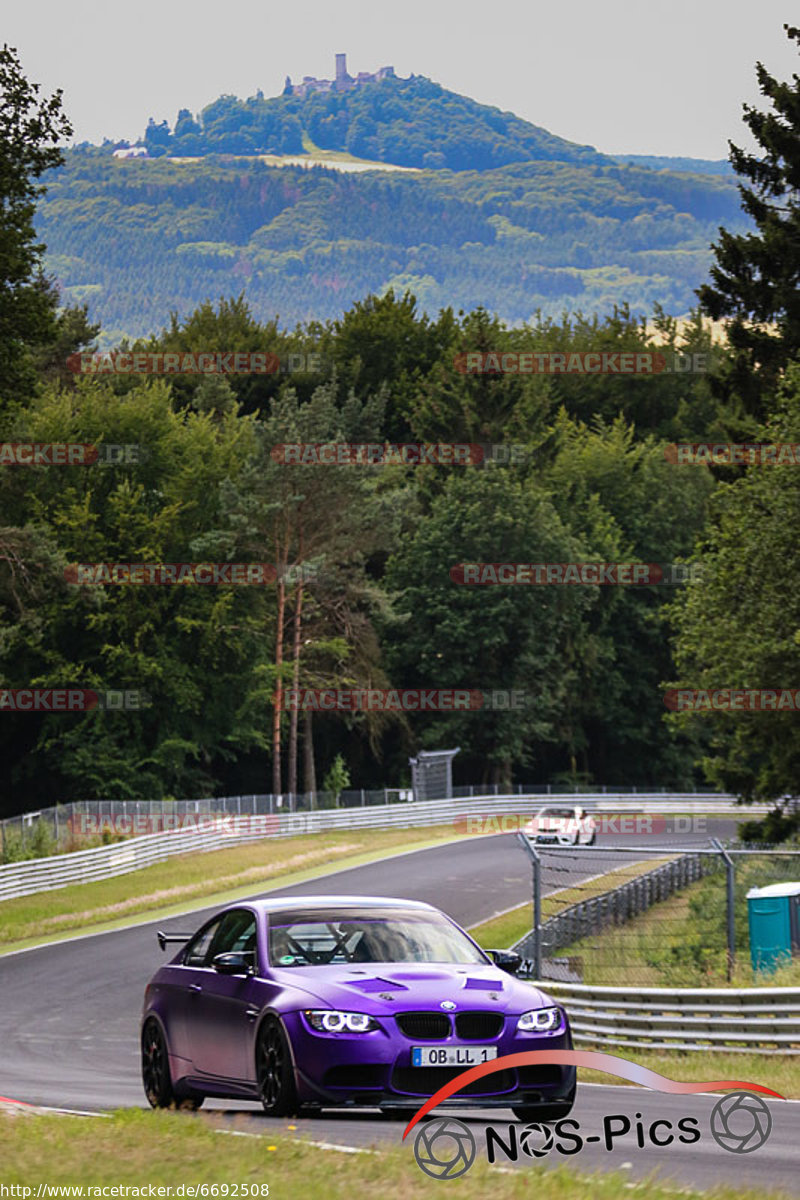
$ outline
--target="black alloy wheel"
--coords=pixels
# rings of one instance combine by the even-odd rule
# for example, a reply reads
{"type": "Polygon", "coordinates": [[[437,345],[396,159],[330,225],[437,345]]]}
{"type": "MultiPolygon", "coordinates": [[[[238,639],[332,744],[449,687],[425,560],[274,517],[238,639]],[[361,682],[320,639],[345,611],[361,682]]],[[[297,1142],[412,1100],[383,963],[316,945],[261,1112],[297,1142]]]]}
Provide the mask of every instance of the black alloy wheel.
{"type": "Polygon", "coordinates": [[[259,1094],[265,1111],[268,1115],[277,1117],[295,1114],[299,1110],[290,1047],[281,1022],[276,1017],[267,1017],[261,1027],[257,1041],[257,1075],[259,1094]]]}

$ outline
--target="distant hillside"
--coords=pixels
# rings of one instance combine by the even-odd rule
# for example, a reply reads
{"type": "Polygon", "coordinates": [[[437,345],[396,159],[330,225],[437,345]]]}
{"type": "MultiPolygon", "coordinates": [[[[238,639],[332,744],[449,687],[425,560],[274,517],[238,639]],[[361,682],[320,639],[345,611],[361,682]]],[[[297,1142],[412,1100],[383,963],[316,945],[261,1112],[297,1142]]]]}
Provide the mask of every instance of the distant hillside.
{"type": "Polygon", "coordinates": [[[615,155],[613,160],[621,164],[649,167],[658,170],[666,170],[699,174],[707,174],[725,176],[733,179],[734,173],[728,159],[714,160],[679,157],[632,155],[615,155]]]}
{"type": "Polygon", "coordinates": [[[186,109],[180,112],[174,128],[151,120],[143,139],[151,156],[187,156],[221,153],[248,155],[267,153],[288,154],[302,153],[304,135],[321,149],[345,152],[361,158],[411,167],[446,168],[458,171],[495,168],[516,162],[602,163],[612,161],[589,146],[576,145],[516,116],[447,90],[421,75],[404,79],[393,77],[345,92],[313,93],[304,97],[288,95],[265,99],[261,93],[244,101],[230,95],[221,96],[202,111],[198,122],[186,109]]]}
{"type": "Polygon", "coordinates": [[[725,178],[665,172],[607,162],[522,162],[493,170],[347,174],[324,168],[270,167],[256,159],[216,156],[187,163],[113,159],[100,149],[69,151],[65,166],[48,175],[48,191],[37,212],[37,231],[47,246],[46,268],[56,276],[66,300],[88,304],[91,317],[102,322],[107,339],[159,331],[173,309],[184,317],[205,300],[245,292],[256,318],[291,326],[297,321],[334,318],[369,292],[412,290],[424,311],[434,314],[442,307],[473,309],[481,304],[510,322],[528,320],[537,309],[556,317],[566,308],[605,315],[623,301],[648,316],[657,302],[672,314],[685,314],[695,302],[694,289],[707,277],[711,244],[721,223],[733,231],[744,227],[735,184],[725,178]]]}

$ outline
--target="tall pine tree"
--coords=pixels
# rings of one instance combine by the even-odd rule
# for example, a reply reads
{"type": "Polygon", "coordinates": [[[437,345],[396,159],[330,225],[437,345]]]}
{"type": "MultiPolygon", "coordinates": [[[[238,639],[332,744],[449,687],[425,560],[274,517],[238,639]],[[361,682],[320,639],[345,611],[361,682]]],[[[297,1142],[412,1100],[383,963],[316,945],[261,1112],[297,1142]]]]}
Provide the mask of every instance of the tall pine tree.
{"type": "Polygon", "coordinates": [[[41,271],[42,246],[36,242],[34,219],[36,201],[45,188],[34,181],[64,160],[57,143],[73,132],[62,110],[62,92],[58,90],[49,98],[39,98],[39,86],[25,79],[16,51],[6,45],[0,51],[0,398],[10,402],[22,400],[36,382],[31,351],[59,337],[56,314],[57,294],[41,271]]]}
{"type": "MultiPolygon", "coordinates": [[[[744,182],[738,184],[743,208],[755,223],[755,231],[735,236],[721,227],[719,240],[713,247],[717,263],[711,268],[712,282],[697,290],[702,309],[714,319],[730,318],[728,334],[733,354],[717,384],[719,398],[751,418],[764,419],[776,384],[787,363],[800,352],[800,77],[795,73],[790,84],[775,80],[760,62],[755,66],[760,89],[773,108],[765,113],[744,104],[744,120],[763,152],[761,157],[750,154],[730,143],[730,162],[744,182]]],[[[800,28],[783,25],[788,37],[800,46],[800,28]]]]}

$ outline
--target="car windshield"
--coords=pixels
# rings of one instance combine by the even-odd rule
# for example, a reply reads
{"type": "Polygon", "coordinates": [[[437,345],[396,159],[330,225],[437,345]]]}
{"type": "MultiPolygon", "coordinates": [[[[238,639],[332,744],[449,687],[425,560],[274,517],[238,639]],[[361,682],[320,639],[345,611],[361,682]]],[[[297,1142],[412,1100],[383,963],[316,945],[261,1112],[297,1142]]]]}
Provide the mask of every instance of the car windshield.
{"type": "Polygon", "coordinates": [[[479,949],[445,917],[435,912],[421,912],[397,909],[381,911],[378,916],[374,910],[332,909],[323,913],[318,910],[293,910],[272,914],[269,926],[269,955],[272,966],[288,967],[333,964],[366,963],[453,963],[476,964],[488,961],[479,949]]]}
{"type": "Polygon", "coordinates": [[[572,809],[557,809],[551,808],[540,811],[539,817],[565,819],[574,819],[576,816],[576,810],[572,809]]]}

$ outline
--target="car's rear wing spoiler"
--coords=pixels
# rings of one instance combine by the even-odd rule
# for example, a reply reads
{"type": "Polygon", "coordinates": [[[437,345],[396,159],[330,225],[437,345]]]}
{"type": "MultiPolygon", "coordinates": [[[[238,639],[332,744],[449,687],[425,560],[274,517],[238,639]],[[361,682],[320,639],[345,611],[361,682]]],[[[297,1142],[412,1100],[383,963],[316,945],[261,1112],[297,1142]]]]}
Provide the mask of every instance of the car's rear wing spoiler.
{"type": "Polygon", "coordinates": [[[163,952],[166,948],[167,944],[174,943],[182,944],[188,942],[193,935],[189,933],[162,932],[160,929],[157,933],[157,937],[160,948],[163,952]]]}

